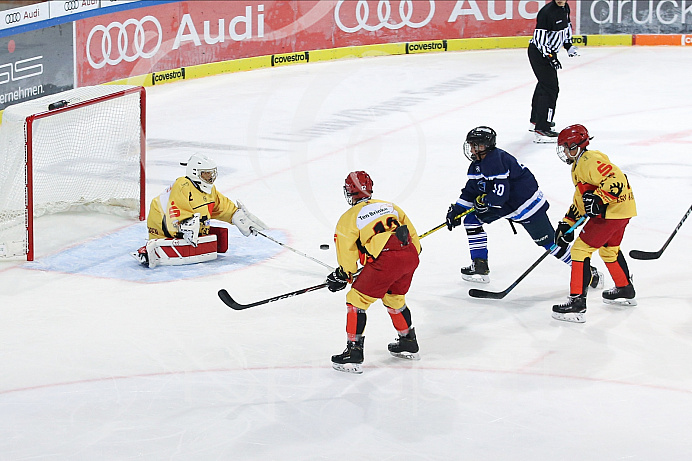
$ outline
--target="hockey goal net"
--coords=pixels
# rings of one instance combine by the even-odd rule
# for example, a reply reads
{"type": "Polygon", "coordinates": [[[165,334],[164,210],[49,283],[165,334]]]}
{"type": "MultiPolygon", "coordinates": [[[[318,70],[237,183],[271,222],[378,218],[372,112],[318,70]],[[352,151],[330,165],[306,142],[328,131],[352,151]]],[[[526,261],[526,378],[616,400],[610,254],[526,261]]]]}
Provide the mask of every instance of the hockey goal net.
{"type": "Polygon", "coordinates": [[[30,261],[34,259],[34,218],[46,214],[80,209],[145,219],[145,92],[143,87],[122,85],[104,85],[92,87],[83,87],[11,106],[4,111],[0,128],[0,155],[3,160],[0,166],[0,257],[25,256],[30,261]]]}

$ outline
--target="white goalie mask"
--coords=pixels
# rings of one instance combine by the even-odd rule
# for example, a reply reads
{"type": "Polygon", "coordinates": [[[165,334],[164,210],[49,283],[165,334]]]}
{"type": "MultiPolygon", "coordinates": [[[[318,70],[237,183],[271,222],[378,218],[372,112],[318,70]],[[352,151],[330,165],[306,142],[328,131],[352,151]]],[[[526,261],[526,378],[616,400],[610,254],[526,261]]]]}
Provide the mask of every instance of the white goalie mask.
{"type": "Polygon", "coordinates": [[[215,162],[205,155],[201,154],[193,154],[190,158],[187,163],[182,163],[180,164],[186,166],[186,176],[195,183],[196,186],[205,193],[211,193],[214,182],[217,176],[217,167],[215,162]]]}

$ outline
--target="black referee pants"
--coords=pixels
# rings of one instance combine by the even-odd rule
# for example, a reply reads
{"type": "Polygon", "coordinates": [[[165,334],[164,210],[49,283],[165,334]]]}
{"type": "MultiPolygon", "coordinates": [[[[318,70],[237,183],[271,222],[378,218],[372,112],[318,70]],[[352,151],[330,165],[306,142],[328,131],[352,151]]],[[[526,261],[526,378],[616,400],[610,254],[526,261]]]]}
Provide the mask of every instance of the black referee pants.
{"type": "Polygon", "coordinates": [[[538,81],[535,88],[532,100],[531,116],[530,121],[535,124],[535,130],[549,131],[550,127],[549,124],[553,120],[559,89],[557,72],[534,44],[530,43],[528,49],[528,56],[533,71],[538,81]]]}

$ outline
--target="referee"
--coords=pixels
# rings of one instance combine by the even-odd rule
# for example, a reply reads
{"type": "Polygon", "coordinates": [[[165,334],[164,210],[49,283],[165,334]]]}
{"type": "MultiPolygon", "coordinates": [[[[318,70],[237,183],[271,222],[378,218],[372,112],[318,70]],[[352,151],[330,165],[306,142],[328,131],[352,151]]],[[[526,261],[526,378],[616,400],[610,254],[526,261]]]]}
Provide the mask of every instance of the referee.
{"type": "Polygon", "coordinates": [[[569,57],[578,56],[578,48],[572,44],[572,28],[570,20],[570,8],[566,0],[553,0],[538,11],[536,28],[528,48],[528,56],[533,71],[538,81],[533,95],[530,121],[532,125],[530,129],[535,132],[535,143],[557,142],[558,133],[550,129],[555,125],[553,120],[559,89],[557,70],[562,67],[557,55],[560,48],[564,46],[567,51],[569,57]]]}

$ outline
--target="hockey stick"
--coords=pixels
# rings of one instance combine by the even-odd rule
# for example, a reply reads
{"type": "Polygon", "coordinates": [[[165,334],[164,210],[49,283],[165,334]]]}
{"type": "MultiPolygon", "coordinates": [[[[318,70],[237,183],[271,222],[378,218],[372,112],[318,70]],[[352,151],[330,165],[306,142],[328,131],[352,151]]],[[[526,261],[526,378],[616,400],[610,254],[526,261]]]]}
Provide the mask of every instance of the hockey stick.
{"type": "Polygon", "coordinates": [[[649,260],[658,259],[662,254],[678,231],[692,211],[692,205],[687,211],[675,229],[664,244],[661,249],[655,252],[651,252],[636,250],[631,250],[629,254],[633,259],[644,260],[649,260]]]}
{"type": "Polygon", "coordinates": [[[318,263],[332,271],[336,269],[323,262],[312,257],[293,248],[287,245],[260,231],[252,229],[260,235],[282,246],[295,253],[311,260],[318,263]]]}
{"type": "MultiPolygon", "coordinates": [[[[218,297],[228,306],[235,310],[242,310],[261,305],[287,298],[317,290],[327,287],[328,285],[326,282],[321,284],[287,293],[248,304],[242,304],[235,301],[225,289],[218,290],[218,297]]],[[[361,267],[353,276],[354,280],[362,270],[361,267]]]]}
{"type": "Polygon", "coordinates": [[[225,289],[219,290],[218,295],[221,300],[228,306],[235,310],[242,310],[260,305],[265,304],[287,298],[321,289],[327,286],[326,282],[321,284],[284,294],[252,303],[248,304],[241,304],[235,301],[225,289]]]}
{"type": "MultiPolygon", "coordinates": [[[[288,293],[276,296],[248,304],[242,304],[235,301],[225,289],[218,290],[218,297],[228,306],[235,310],[242,310],[253,307],[302,294],[321,289],[327,286],[327,283],[322,283],[311,287],[305,288],[288,293]]],[[[418,238],[423,238],[428,235],[445,226],[447,224],[442,224],[436,228],[423,234],[418,238]]],[[[472,208],[459,216],[463,216],[475,210],[472,208]]],[[[355,277],[362,269],[362,268],[353,276],[355,277]]],[[[258,230],[259,235],[265,235],[260,232],[258,230]]]]}
{"type": "MultiPolygon", "coordinates": [[[[500,292],[493,292],[477,289],[469,289],[469,296],[476,298],[491,299],[502,299],[510,292],[536,267],[554,250],[558,247],[555,243],[542,254],[540,258],[536,261],[516,280],[507,288],[500,292]]],[[[586,215],[580,218],[577,222],[566,231],[566,234],[572,232],[585,221],[586,215]]]]}
{"type": "MultiPolygon", "coordinates": [[[[419,239],[427,236],[447,226],[446,222],[445,222],[426,232],[419,236],[419,239]]],[[[465,216],[470,213],[475,211],[475,208],[471,208],[456,216],[455,220],[465,216]]]]}

